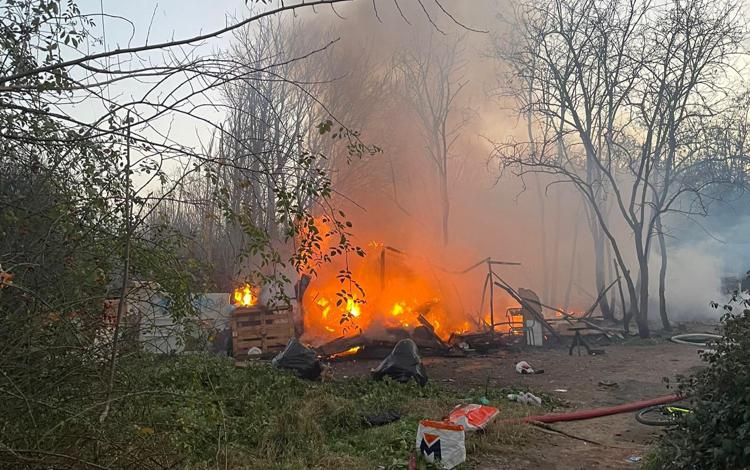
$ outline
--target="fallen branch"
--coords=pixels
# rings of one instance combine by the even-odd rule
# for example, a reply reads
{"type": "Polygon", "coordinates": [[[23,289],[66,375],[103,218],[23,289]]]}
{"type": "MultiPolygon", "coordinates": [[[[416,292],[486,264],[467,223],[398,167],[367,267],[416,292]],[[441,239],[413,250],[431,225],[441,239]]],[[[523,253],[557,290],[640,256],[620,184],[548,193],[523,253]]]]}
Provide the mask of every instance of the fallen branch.
{"type": "Polygon", "coordinates": [[[619,446],[608,444],[606,444],[575,435],[558,429],[546,423],[531,421],[527,423],[535,427],[534,428],[547,433],[566,437],[588,443],[604,447],[631,450],[630,447],[619,446]]]}
{"type": "Polygon", "coordinates": [[[616,278],[610,285],[601,292],[595,301],[592,305],[584,314],[581,318],[588,318],[593,312],[599,304],[606,294],[615,284],[619,282],[620,277],[616,278]]]}

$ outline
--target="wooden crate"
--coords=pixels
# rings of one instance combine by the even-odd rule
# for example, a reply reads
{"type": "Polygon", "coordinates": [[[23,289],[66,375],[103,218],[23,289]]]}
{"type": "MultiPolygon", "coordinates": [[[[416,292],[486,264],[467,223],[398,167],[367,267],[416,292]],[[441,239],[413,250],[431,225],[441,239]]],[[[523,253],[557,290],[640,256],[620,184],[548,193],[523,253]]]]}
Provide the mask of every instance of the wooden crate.
{"type": "Polygon", "coordinates": [[[264,353],[282,350],[294,334],[294,327],[292,317],[292,310],[288,308],[276,308],[272,309],[262,306],[253,306],[249,307],[239,307],[231,314],[230,323],[232,334],[233,357],[238,358],[245,358],[249,349],[257,347],[264,353]]]}

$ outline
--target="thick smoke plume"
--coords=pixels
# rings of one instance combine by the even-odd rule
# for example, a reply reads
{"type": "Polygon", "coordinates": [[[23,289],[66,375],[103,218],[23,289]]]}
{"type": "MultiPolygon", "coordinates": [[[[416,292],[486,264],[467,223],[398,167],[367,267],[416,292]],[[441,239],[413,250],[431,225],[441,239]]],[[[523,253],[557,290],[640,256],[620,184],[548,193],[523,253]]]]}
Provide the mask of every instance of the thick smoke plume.
{"type": "MultiPolygon", "coordinates": [[[[410,275],[425,279],[437,276],[441,281],[432,284],[443,297],[447,316],[458,315],[461,323],[486,319],[487,304],[480,305],[485,270],[481,267],[465,275],[446,274],[459,271],[485,258],[522,263],[497,270],[513,286],[534,289],[544,303],[575,311],[585,311],[595,300],[592,239],[580,197],[572,188],[541,177],[520,178],[498,172],[498,162],[491,159],[492,142],[502,141],[513,135],[524,136],[523,121],[502,94],[504,83],[503,64],[493,56],[506,34],[510,5],[492,1],[451,2],[452,19],[440,11],[423,12],[415,1],[400,11],[385,1],[375,11],[368,1],[334,13],[325,10],[301,19],[318,40],[339,39],[325,54],[330,55],[330,81],[327,97],[358,111],[355,117],[344,124],[361,131],[362,140],[382,147],[380,154],[351,162],[336,157],[330,161],[338,203],[353,222],[357,243],[367,249],[370,271],[381,245],[410,254],[410,275]],[[426,131],[394,68],[403,56],[437,57],[454,47],[458,54],[454,82],[463,86],[453,102],[447,128],[459,128],[448,160],[447,173],[450,210],[448,220],[448,244],[444,243],[441,225],[440,175],[430,158],[426,131]]],[[[707,302],[719,294],[720,279],[725,268],[715,255],[710,244],[688,247],[675,242],[668,275],[670,312],[674,319],[708,316],[707,302]]],[[[340,264],[324,269],[311,287],[333,277],[340,264]]],[[[615,288],[608,294],[619,315],[622,309],[615,288]]],[[[501,315],[516,302],[506,299],[496,305],[501,315]]],[[[614,227],[621,239],[629,237],[624,229],[614,227]]],[[[658,305],[653,305],[651,320],[657,320],[658,305]]],[[[359,261],[353,260],[355,276],[359,261]]],[[[657,285],[652,290],[656,299],[657,285]]]]}

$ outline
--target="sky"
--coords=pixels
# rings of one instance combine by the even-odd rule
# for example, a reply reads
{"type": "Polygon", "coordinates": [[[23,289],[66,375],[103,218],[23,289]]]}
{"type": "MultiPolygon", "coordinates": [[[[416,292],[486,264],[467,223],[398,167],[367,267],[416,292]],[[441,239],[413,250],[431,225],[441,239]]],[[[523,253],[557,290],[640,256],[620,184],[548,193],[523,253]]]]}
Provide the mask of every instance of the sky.
{"type": "MultiPolygon", "coordinates": [[[[89,53],[148,44],[163,43],[171,40],[188,38],[220,29],[240,18],[246,17],[252,12],[243,0],[77,0],[82,14],[92,15],[96,25],[90,32],[92,39],[87,46],[89,53]]],[[[212,129],[204,123],[175,113],[169,113],[153,123],[158,133],[167,134],[181,145],[197,148],[204,146],[211,139],[212,129]]],[[[126,102],[131,98],[137,100],[151,87],[150,83],[138,83],[132,79],[109,87],[106,92],[118,102],[126,102]]],[[[107,104],[99,100],[86,100],[75,105],[73,113],[91,122],[108,113],[107,104]]],[[[231,40],[231,32],[199,44],[192,52],[196,54],[207,55],[227,48],[231,40]]],[[[214,122],[223,121],[222,113],[216,109],[203,108],[202,115],[214,122]]],[[[163,62],[161,52],[137,55],[140,61],[163,62]]],[[[197,98],[203,102],[218,101],[211,95],[197,98]]],[[[125,60],[129,60],[129,56],[120,56],[125,60]]],[[[114,63],[109,61],[109,66],[114,68],[114,63]]],[[[150,96],[158,98],[158,94],[150,96]]]]}
{"type": "MultiPolygon", "coordinates": [[[[243,0],[80,0],[78,5],[83,13],[98,14],[103,10],[105,14],[124,17],[131,21],[136,29],[132,40],[134,44],[144,43],[149,32],[149,24],[153,21],[149,36],[149,43],[166,41],[172,38],[181,38],[195,35],[224,27],[229,19],[246,15],[250,11],[243,0]]],[[[133,33],[133,26],[124,21],[113,18],[105,18],[104,23],[108,49],[126,45],[133,33]]],[[[220,47],[228,43],[228,37],[215,39],[215,46],[220,47]]],[[[97,19],[97,29],[101,29],[102,21],[97,19]]]]}

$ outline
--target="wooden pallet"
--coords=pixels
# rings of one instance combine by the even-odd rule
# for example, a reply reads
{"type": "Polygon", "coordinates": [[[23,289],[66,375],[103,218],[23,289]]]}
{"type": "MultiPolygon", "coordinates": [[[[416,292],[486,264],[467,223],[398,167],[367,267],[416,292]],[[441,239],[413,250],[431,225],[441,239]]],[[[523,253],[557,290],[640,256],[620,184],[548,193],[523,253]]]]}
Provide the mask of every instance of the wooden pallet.
{"type": "Polygon", "coordinates": [[[239,307],[231,314],[230,323],[232,334],[233,357],[238,358],[246,358],[249,349],[257,347],[264,353],[282,350],[294,335],[294,327],[292,317],[292,310],[288,308],[278,308],[272,309],[262,306],[253,306],[249,307],[239,307]]]}

